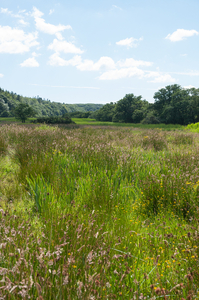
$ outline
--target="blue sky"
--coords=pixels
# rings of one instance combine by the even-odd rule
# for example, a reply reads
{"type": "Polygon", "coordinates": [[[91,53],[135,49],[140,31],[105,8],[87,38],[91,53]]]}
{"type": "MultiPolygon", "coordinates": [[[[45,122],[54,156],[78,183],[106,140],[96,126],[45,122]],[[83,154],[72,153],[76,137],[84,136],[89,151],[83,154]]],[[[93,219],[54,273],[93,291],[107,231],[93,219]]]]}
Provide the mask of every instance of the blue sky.
{"type": "Polygon", "coordinates": [[[133,92],[136,96],[141,95],[149,102],[153,102],[153,95],[159,89],[168,85],[177,83],[183,87],[199,87],[199,23],[198,18],[199,0],[167,0],[108,0],[104,1],[78,0],[69,1],[65,0],[56,1],[52,0],[45,1],[19,0],[1,0],[0,5],[0,87],[24,96],[37,96],[54,101],[64,103],[103,103],[116,102],[126,95],[133,92]]]}

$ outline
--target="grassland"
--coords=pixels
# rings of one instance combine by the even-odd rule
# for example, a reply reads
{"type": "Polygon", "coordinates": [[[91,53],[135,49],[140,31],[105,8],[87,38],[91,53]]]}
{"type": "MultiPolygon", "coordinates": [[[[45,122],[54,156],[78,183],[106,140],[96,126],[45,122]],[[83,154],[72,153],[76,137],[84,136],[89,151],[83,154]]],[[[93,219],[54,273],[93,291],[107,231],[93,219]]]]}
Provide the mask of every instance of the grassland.
{"type": "MultiPolygon", "coordinates": [[[[164,124],[140,124],[124,123],[106,122],[96,121],[95,119],[83,118],[72,118],[72,119],[77,125],[84,126],[88,125],[93,126],[101,126],[128,127],[136,128],[149,129],[155,129],[159,128],[160,129],[169,131],[170,130],[183,130],[185,127],[181,125],[177,124],[170,124],[166,125],[164,124]]],[[[23,125],[21,121],[16,120],[14,117],[9,117],[11,118],[0,118],[0,124],[13,124],[11,123],[21,124],[23,125]]],[[[30,124],[32,120],[35,120],[35,118],[29,118],[26,122],[26,124],[30,124]]]]}
{"type": "Polygon", "coordinates": [[[124,123],[108,122],[96,121],[95,119],[83,118],[72,118],[73,121],[77,124],[82,125],[101,126],[105,126],[124,127],[140,128],[147,129],[155,129],[159,128],[163,130],[183,130],[184,128],[184,126],[177,124],[167,124],[169,125],[161,124],[140,124],[128,123],[124,123]]]}
{"type": "Polygon", "coordinates": [[[22,126],[14,124],[1,126],[0,139],[0,299],[91,299],[199,299],[199,293],[199,171],[199,134],[181,131],[164,131],[160,129],[154,129],[111,127],[94,127],[69,129],[45,126],[22,126]]]}

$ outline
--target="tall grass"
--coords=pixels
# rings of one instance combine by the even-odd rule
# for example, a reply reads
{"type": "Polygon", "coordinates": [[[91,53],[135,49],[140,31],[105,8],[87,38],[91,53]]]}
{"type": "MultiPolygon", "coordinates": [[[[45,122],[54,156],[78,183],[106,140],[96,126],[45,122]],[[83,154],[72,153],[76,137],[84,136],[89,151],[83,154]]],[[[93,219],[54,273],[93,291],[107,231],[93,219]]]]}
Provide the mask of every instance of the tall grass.
{"type": "Polygon", "coordinates": [[[199,289],[198,259],[199,185],[199,168],[198,139],[196,135],[179,132],[163,132],[159,130],[138,130],[126,128],[105,129],[99,128],[79,128],[66,130],[62,128],[44,126],[38,129],[21,126],[2,126],[1,136],[6,145],[0,157],[0,232],[1,236],[0,247],[0,298],[5,299],[168,299],[198,299],[199,289]],[[11,187],[5,190],[6,185],[11,187]]]}

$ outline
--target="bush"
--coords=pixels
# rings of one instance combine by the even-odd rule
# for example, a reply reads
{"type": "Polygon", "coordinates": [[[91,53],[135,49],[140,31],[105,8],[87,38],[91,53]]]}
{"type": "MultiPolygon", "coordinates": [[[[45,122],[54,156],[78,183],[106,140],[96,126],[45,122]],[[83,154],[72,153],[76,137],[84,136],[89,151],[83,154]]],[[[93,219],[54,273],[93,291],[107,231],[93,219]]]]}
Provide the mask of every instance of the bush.
{"type": "Polygon", "coordinates": [[[50,117],[40,117],[33,121],[31,122],[35,123],[39,123],[52,124],[75,124],[69,116],[52,116],[50,117]]]}
{"type": "Polygon", "coordinates": [[[186,129],[192,132],[199,132],[199,121],[198,123],[194,123],[187,125],[186,129]]]}

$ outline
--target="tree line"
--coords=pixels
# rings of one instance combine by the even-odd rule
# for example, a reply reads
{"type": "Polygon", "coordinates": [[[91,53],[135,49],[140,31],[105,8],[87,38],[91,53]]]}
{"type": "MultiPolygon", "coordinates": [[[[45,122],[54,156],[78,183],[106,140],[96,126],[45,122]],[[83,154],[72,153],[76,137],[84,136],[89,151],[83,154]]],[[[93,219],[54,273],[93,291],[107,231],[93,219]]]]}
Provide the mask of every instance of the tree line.
{"type": "Polygon", "coordinates": [[[49,101],[51,100],[45,100],[38,96],[33,98],[29,97],[24,97],[13,92],[5,91],[0,87],[0,117],[15,117],[15,110],[20,103],[26,104],[34,110],[37,117],[42,117],[61,116],[70,113],[75,112],[79,112],[84,113],[97,110],[103,106],[102,104],[90,104],[92,103],[84,104],[69,104],[54,102],[49,101]]]}
{"type": "Polygon", "coordinates": [[[186,125],[190,123],[194,123],[199,122],[199,89],[193,88],[186,89],[181,87],[180,85],[174,84],[161,89],[154,94],[154,103],[150,103],[147,101],[142,99],[142,96],[136,96],[133,94],[128,94],[122,99],[115,103],[112,102],[105,105],[97,111],[92,114],[94,118],[99,121],[106,121],[128,123],[136,123],[155,124],[159,123],[172,124],[177,124],[186,125]]]}
{"type": "Polygon", "coordinates": [[[23,109],[18,106],[22,103],[27,105],[23,107],[26,116],[47,117],[66,116],[80,118],[93,118],[99,121],[119,122],[128,123],[159,124],[157,123],[174,124],[187,125],[187,124],[199,122],[199,89],[193,88],[186,89],[181,87],[180,85],[174,84],[161,89],[154,94],[154,103],[150,103],[142,98],[142,96],[136,96],[133,94],[128,94],[123,98],[115,103],[111,102],[105,105],[97,104],[63,104],[42,99],[43,98],[37,97],[33,98],[23,97],[12,92],[11,93],[0,88],[0,117],[16,116],[16,112],[18,108],[23,109]],[[32,111],[28,109],[31,107],[32,111]]]}

